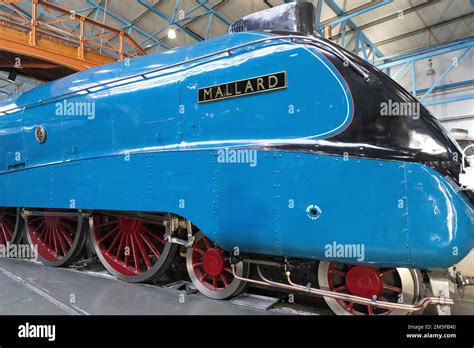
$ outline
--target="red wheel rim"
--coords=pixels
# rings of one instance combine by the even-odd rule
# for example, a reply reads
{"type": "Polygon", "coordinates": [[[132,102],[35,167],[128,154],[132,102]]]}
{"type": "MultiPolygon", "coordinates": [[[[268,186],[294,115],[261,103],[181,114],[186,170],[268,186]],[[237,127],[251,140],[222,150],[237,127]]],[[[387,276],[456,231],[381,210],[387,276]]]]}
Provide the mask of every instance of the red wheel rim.
{"type": "Polygon", "coordinates": [[[96,243],[103,258],[114,270],[121,274],[128,276],[134,276],[142,274],[150,270],[158,261],[162,255],[165,248],[166,242],[164,239],[165,229],[160,223],[145,222],[141,220],[121,216],[109,215],[94,216],[94,234],[96,243]]]}
{"type": "Polygon", "coordinates": [[[16,227],[17,219],[17,208],[0,208],[0,245],[5,245],[11,242],[16,227]]]}
{"type": "Polygon", "coordinates": [[[28,219],[28,230],[31,244],[36,247],[39,255],[49,261],[58,261],[67,255],[73,246],[77,231],[78,225],[78,217],[60,216],[33,216],[28,219]]]}
{"type": "Polygon", "coordinates": [[[207,288],[214,291],[217,291],[225,289],[231,284],[234,278],[230,263],[223,250],[216,246],[212,245],[208,238],[202,237],[194,242],[192,254],[192,264],[193,270],[198,280],[207,288]]]}
{"type": "MultiPolygon", "coordinates": [[[[379,268],[364,266],[357,266],[334,263],[330,263],[328,270],[328,279],[329,289],[332,291],[373,299],[375,295],[377,300],[396,303],[403,292],[401,281],[396,268],[379,268]]],[[[336,300],[342,307],[351,314],[358,315],[385,315],[390,314],[392,310],[381,308],[377,308],[370,305],[364,305],[342,300],[336,300]]]]}

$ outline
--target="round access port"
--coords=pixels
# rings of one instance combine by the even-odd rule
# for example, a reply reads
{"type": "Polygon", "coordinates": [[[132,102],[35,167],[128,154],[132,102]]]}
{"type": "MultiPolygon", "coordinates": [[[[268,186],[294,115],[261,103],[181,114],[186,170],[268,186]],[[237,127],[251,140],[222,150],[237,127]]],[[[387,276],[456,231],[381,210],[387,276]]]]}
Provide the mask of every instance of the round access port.
{"type": "Polygon", "coordinates": [[[321,215],[322,212],[318,205],[309,205],[306,210],[307,215],[310,219],[314,220],[318,219],[321,215]]]}

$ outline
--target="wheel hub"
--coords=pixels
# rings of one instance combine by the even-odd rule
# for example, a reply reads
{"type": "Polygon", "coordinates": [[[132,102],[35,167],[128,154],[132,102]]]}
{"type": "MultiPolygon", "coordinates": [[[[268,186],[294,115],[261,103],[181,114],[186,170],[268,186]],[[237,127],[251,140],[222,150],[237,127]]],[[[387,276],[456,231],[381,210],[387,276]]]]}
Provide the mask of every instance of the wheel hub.
{"type": "Polygon", "coordinates": [[[214,248],[207,250],[203,257],[202,264],[203,262],[203,267],[206,272],[207,273],[212,276],[217,276],[223,272],[224,264],[225,261],[222,252],[214,248]]]}
{"type": "Polygon", "coordinates": [[[382,280],[379,276],[378,272],[374,269],[366,266],[355,266],[350,269],[347,273],[346,278],[346,284],[348,289],[350,293],[354,295],[363,297],[370,298],[375,295],[379,295],[380,291],[382,290],[383,284],[382,280]]]}
{"type": "Polygon", "coordinates": [[[47,227],[49,228],[53,228],[57,227],[60,221],[60,217],[56,216],[44,216],[44,220],[47,227]]]}
{"type": "Polygon", "coordinates": [[[142,222],[138,220],[130,218],[124,217],[119,217],[118,220],[118,224],[120,228],[121,231],[130,233],[137,232],[138,232],[142,224],[142,222]]]}

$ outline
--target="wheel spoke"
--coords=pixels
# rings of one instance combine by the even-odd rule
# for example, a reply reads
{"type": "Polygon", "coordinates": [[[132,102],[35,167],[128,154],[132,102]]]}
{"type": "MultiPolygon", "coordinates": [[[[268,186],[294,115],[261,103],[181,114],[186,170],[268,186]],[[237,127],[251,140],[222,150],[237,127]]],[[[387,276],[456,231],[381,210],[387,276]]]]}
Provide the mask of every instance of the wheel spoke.
{"type": "Polygon", "coordinates": [[[209,241],[205,236],[203,239],[202,237],[202,240],[206,247],[206,249],[211,249],[212,247],[209,241]]]}
{"type": "Polygon", "coordinates": [[[139,256],[139,252],[136,245],[135,239],[133,235],[130,235],[130,242],[132,250],[133,255],[133,259],[135,267],[136,272],[139,273],[141,272],[141,268],[139,256]]]}
{"type": "Polygon", "coordinates": [[[332,271],[333,274],[339,277],[345,277],[346,275],[346,273],[345,272],[338,269],[335,269],[335,267],[332,271]]]}
{"type": "Polygon", "coordinates": [[[45,235],[47,229],[45,223],[43,222],[36,228],[30,225],[29,228],[33,234],[38,235],[36,236],[42,240],[40,241],[44,241],[44,237],[41,236],[45,235]]]}
{"type": "MultiPolygon", "coordinates": [[[[74,234],[76,233],[75,228],[74,228],[62,221],[58,221],[60,222],[58,224],[66,229],[69,233],[74,234]]],[[[76,224],[77,226],[77,223],[76,224]]]]}
{"type": "Polygon", "coordinates": [[[196,247],[195,249],[194,247],[194,252],[195,250],[198,254],[203,255],[205,254],[205,250],[204,252],[203,250],[196,247]]]}
{"type": "Polygon", "coordinates": [[[125,237],[125,258],[124,263],[125,261],[125,265],[127,268],[130,264],[130,255],[131,251],[130,247],[128,243],[129,239],[129,237],[127,234],[125,237]]]}
{"type": "Polygon", "coordinates": [[[136,248],[141,258],[145,264],[146,268],[146,270],[150,269],[152,266],[151,260],[150,260],[148,252],[145,247],[143,243],[141,238],[138,238],[140,237],[136,235],[134,236],[135,244],[136,248]]]}
{"type": "Polygon", "coordinates": [[[158,250],[148,238],[144,234],[140,234],[140,236],[146,244],[148,247],[157,258],[160,258],[161,254],[158,250]]]}
{"type": "Polygon", "coordinates": [[[120,236],[120,234],[117,234],[113,240],[112,242],[107,249],[107,253],[110,253],[111,252],[113,247],[114,247],[120,236]]]}
{"type": "MultiPolygon", "coordinates": [[[[122,251],[124,251],[125,245],[125,241],[126,235],[121,233],[120,230],[119,233],[116,235],[120,237],[120,241],[119,245],[117,249],[117,253],[115,255],[116,258],[119,259],[120,259],[121,255],[122,255],[122,251]]],[[[117,236],[116,238],[118,238],[117,236]]]]}
{"type": "MultiPolygon", "coordinates": [[[[59,235],[58,233],[58,238],[59,244],[61,248],[62,252],[63,255],[67,255],[68,251],[68,247],[65,244],[67,241],[64,237],[62,233],[60,233],[59,235]]],[[[70,248],[70,245],[69,246],[70,248]]]]}
{"type": "Polygon", "coordinates": [[[41,221],[45,220],[44,219],[44,217],[42,216],[35,216],[37,217],[29,218],[28,217],[28,222],[30,223],[34,223],[34,222],[42,220],[41,221]]]}
{"type": "Polygon", "coordinates": [[[348,288],[344,285],[334,288],[335,293],[336,292],[340,292],[347,289],[348,288]]]}
{"type": "Polygon", "coordinates": [[[199,281],[202,282],[207,278],[208,274],[204,272],[200,278],[199,276],[199,281]]]}
{"type": "Polygon", "coordinates": [[[383,278],[390,274],[394,273],[395,271],[396,273],[396,269],[394,268],[390,268],[392,269],[389,269],[385,271],[380,273],[379,276],[381,278],[383,278]]]}
{"type": "Polygon", "coordinates": [[[10,228],[14,229],[15,225],[16,224],[12,222],[7,219],[4,219],[3,222],[6,226],[6,227],[10,227],[10,228]]]}
{"type": "Polygon", "coordinates": [[[9,228],[7,225],[5,228],[8,238],[11,240],[13,236],[13,232],[14,226],[9,228]]]}
{"type": "Polygon", "coordinates": [[[152,267],[151,262],[149,258],[148,252],[147,252],[145,247],[141,239],[136,236],[135,237],[135,241],[138,246],[140,253],[147,267],[147,269],[150,269],[152,267]]]}
{"type": "Polygon", "coordinates": [[[99,239],[97,241],[98,245],[99,244],[109,237],[118,230],[118,227],[115,227],[106,234],[99,239]]]}
{"type": "Polygon", "coordinates": [[[51,238],[51,232],[50,227],[49,229],[46,225],[45,229],[46,229],[45,241],[44,242],[45,246],[49,249],[52,249],[50,248],[51,238]]]}
{"type": "Polygon", "coordinates": [[[117,225],[117,221],[107,221],[109,222],[102,223],[94,227],[98,229],[101,228],[112,225],[117,225]]]}
{"type": "Polygon", "coordinates": [[[398,287],[394,286],[384,283],[383,285],[383,289],[391,291],[399,294],[402,293],[402,289],[398,287]]]}
{"type": "Polygon", "coordinates": [[[224,287],[227,287],[229,284],[224,274],[220,274],[219,276],[223,283],[224,283],[224,287]]]}
{"type": "Polygon", "coordinates": [[[53,250],[53,246],[52,248],[53,242],[53,232],[51,228],[48,228],[48,235],[47,248],[51,251],[53,250]]]}
{"type": "Polygon", "coordinates": [[[351,313],[353,313],[354,310],[353,309],[355,303],[353,302],[349,302],[346,307],[347,310],[351,313]]]}
{"type": "Polygon", "coordinates": [[[368,313],[368,315],[374,315],[373,307],[371,305],[367,305],[368,313]]]}
{"type": "Polygon", "coordinates": [[[7,238],[7,233],[3,224],[1,225],[0,225],[3,232],[5,242],[5,246],[6,244],[9,240],[8,236],[7,238]]]}
{"type": "Polygon", "coordinates": [[[62,236],[68,244],[69,248],[70,247],[73,245],[73,241],[69,234],[66,232],[60,229],[61,230],[59,230],[62,236]]]}
{"type": "Polygon", "coordinates": [[[38,236],[41,236],[42,232],[43,234],[45,230],[45,222],[43,221],[37,226],[39,227],[33,228],[33,229],[37,231],[38,236]]]}
{"type": "Polygon", "coordinates": [[[58,255],[58,249],[57,240],[56,236],[58,232],[57,233],[57,228],[54,228],[52,232],[53,242],[53,244],[54,250],[53,250],[56,255],[58,255]]]}
{"type": "Polygon", "coordinates": [[[218,279],[217,276],[213,276],[212,279],[212,285],[213,289],[217,289],[218,284],[217,283],[218,279]]]}
{"type": "Polygon", "coordinates": [[[166,243],[163,238],[162,238],[154,232],[150,230],[144,226],[143,225],[142,230],[145,232],[155,239],[159,241],[163,244],[165,244],[166,243]]]}

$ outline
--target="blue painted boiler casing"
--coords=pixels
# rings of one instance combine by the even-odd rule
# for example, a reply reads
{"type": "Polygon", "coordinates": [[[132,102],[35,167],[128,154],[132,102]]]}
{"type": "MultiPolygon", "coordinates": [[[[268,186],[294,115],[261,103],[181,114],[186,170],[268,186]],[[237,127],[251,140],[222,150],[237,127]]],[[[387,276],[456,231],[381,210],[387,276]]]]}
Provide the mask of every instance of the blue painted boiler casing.
{"type": "Polygon", "coordinates": [[[189,219],[210,238],[227,250],[239,247],[241,252],[319,260],[327,258],[326,247],[334,243],[364,245],[364,259],[340,258],[343,262],[418,268],[448,267],[462,259],[474,246],[474,210],[468,196],[458,190],[451,163],[441,156],[451,156],[454,147],[428,116],[418,125],[412,120],[375,119],[367,124],[370,111],[361,112],[365,106],[374,109],[376,97],[406,100],[406,92],[384,80],[381,73],[364,65],[374,78],[366,82],[329,51],[298,41],[275,37],[274,33],[253,32],[228,35],[192,46],[91,69],[41,86],[3,104],[0,119],[0,206],[156,212],[170,212],[189,219]],[[288,88],[199,104],[198,91],[202,88],[276,73],[286,71],[288,88]],[[256,163],[221,163],[219,156],[230,150],[256,150],[256,163]],[[70,115],[63,109],[72,103],[94,106],[94,114],[70,115]],[[434,144],[429,150],[416,143],[416,134],[426,135],[424,140],[434,144]],[[35,137],[38,127],[45,129],[45,143],[39,143],[35,137]],[[407,136],[406,150],[399,142],[402,130],[407,136]],[[429,165],[432,158],[442,158],[443,166],[429,165]]]}

